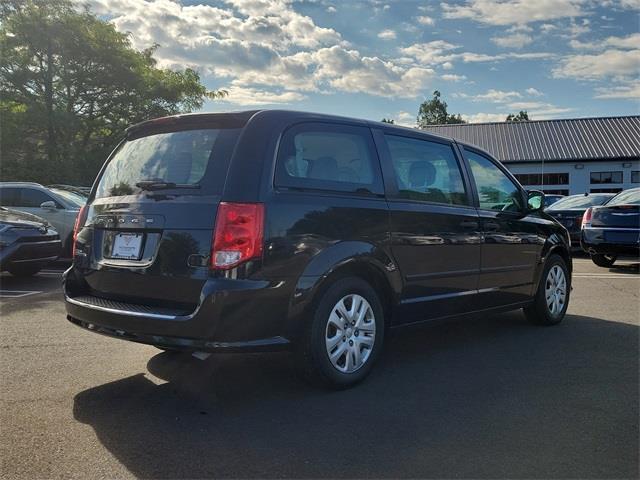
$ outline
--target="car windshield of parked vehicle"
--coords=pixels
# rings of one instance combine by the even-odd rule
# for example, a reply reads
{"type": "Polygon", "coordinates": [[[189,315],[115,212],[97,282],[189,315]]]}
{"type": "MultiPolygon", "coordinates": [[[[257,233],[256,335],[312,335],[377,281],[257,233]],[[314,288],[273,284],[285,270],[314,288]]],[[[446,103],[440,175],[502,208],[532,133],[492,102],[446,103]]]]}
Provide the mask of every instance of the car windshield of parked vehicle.
{"type": "Polygon", "coordinates": [[[64,199],[75,207],[79,208],[86,204],[87,198],[75,193],[68,191],[52,188],[51,191],[64,199]]]}
{"type": "Polygon", "coordinates": [[[589,195],[576,195],[564,198],[565,199],[560,200],[552,205],[547,209],[549,211],[558,210],[585,209],[594,206],[602,205],[611,198],[611,195],[595,194],[591,194],[589,195]]]}
{"type": "MultiPolygon", "coordinates": [[[[216,158],[220,144],[228,144],[230,138],[237,139],[238,129],[203,129],[201,130],[184,130],[152,134],[124,142],[118,149],[107,165],[97,187],[96,198],[136,194],[144,190],[154,190],[185,187],[197,188],[209,166],[228,159],[216,158]]],[[[223,148],[226,156],[230,155],[231,148],[223,148]]],[[[223,176],[227,172],[215,172],[223,176]]],[[[223,180],[219,182],[221,188],[223,180]]]]}
{"type": "Polygon", "coordinates": [[[613,198],[608,202],[607,201],[606,206],[629,205],[640,205],[640,189],[634,189],[621,192],[613,198]]]}

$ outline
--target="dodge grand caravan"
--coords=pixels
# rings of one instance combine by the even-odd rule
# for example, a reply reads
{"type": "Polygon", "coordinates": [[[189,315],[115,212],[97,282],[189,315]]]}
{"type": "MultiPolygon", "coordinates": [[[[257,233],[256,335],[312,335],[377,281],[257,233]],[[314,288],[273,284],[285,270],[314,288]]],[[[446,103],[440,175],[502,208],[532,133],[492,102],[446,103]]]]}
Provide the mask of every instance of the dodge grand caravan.
{"type": "Polygon", "coordinates": [[[65,273],[64,288],[68,320],[90,331],[175,351],[225,352],[290,350],[304,374],[334,388],[346,387],[363,379],[371,370],[390,328],[477,312],[489,313],[522,308],[529,321],[548,326],[562,321],[569,303],[572,264],[567,230],[543,212],[543,193],[525,192],[512,175],[486,152],[450,139],[387,124],[316,114],[285,111],[253,111],[237,113],[184,115],[151,120],[132,127],[102,168],[74,229],[73,266],[65,273]]]}

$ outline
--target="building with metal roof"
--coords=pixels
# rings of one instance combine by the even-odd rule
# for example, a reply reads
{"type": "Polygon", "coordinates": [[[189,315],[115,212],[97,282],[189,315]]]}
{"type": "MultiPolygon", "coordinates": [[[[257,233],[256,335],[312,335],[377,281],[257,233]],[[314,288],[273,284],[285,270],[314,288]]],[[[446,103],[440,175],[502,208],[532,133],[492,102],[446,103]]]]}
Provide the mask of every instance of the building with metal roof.
{"type": "Polygon", "coordinates": [[[542,189],[548,193],[573,194],[589,192],[616,192],[626,188],[640,186],[640,116],[585,118],[535,121],[440,125],[428,126],[426,130],[475,145],[487,151],[506,165],[527,188],[542,189]]]}

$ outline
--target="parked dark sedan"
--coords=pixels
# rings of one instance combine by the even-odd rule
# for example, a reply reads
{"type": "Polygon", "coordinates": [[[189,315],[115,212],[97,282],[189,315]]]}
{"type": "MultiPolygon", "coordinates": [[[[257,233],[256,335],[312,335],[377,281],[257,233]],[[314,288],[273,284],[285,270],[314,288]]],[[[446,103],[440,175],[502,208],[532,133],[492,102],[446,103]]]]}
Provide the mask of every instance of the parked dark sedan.
{"type": "Polygon", "coordinates": [[[562,199],[545,209],[545,213],[549,214],[556,219],[569,231],[572,247],[576,248],[580,248],[580,235],[582,218],[586,210],[590,207],[602,205],[615,196],[611,193],[593,193],[589,194],[573,195],[562,199]]]}
{"type": "Polygon", "coordinates": [[[603,206],[590,208],[586,211],[582,222],[581,239],[581,247],[590,254],[593,261],[596,265],[603,267],[611,267],[619,257],[630,257],[638,259],[640,255],[640,187],[621,192],[603,206]]]}
{"type": "Polygon", "coordinates": [[[34,215],[0,207],[0,271],[7,271],[16,276],[29,276],[33,275],[43,268],[47,263],[57,259],[61,251],[61,243],[58,233],[43,219],[34,215]]]}

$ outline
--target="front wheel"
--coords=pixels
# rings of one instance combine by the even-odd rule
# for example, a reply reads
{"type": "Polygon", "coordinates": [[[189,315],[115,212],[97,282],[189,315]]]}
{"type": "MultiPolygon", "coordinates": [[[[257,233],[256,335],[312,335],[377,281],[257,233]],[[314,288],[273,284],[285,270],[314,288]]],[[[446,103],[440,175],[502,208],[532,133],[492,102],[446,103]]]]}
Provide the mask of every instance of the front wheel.
{"type": "Polygon", "coordinates": [[[543,325],[554,325],[560,323],[563,319],[567,310],[570,296],[571,284],[571,278],[566,263],[562,257],[558,255],[551,255],[547,260],[533,303],[529,306],[524,308],[524,312],[527,319],[533,323],[543,325]]]}
{"type": "Polygon", "coordinates": [[[613,266],[617,258],[615,255],[595,254],[591,254],[591,258],[594,264],[598,266],[607,268],[613,266]]]}
{"type": "Polygon", "coordinates": [[[320,298],[300,345],[298,356],[298,361],[303,373],[306,378],[329,387],[339,389],[350,387],[364,379],[369,373],[382,347],[384,336],[384,312],[377,293],[368,283],[358,277],[348,277],[336,281],[320,298]]]}

